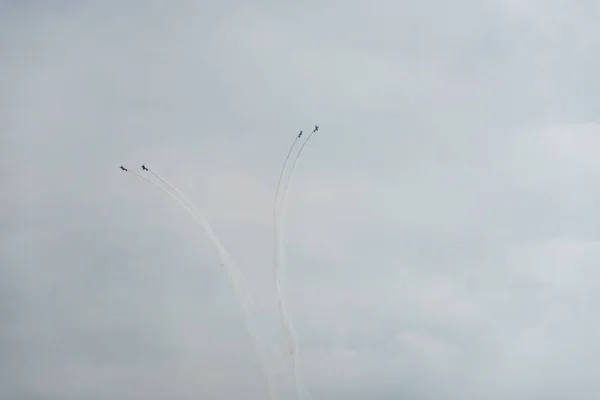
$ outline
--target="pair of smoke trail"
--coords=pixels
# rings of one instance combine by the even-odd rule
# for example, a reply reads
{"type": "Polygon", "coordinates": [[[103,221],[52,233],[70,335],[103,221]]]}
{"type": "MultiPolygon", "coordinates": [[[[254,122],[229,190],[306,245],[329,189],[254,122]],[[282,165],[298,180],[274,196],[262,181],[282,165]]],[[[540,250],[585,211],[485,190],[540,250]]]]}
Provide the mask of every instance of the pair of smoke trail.
{"type": "MultiPolygon", "coordinates": [[[[299,158],[304,148],[316,130],[310,133],[302,145],[293,162],[289,173],[281,191],[282,180],[292,152],[295,147],[299,137],[296,137],[286,157],[279,179],[274,202],[275,244],[275,255],[274,278],[280,312],[288,338],[288,344],[292,359],[292,364],[297,396],[302,399],[302,392],[307,388],[303,385],[298,364],[298,345],[297,336],[290,316],[286,309],[281,292],[281,276],[285,266],[283,234],[283,216],[285,209],[285,202],[289,190],[289,186],[299,158]],[[280,192],[282,193],[281,201],[278,201],[280,192]]],[[[175,200],[199,222],[209,237],[215,248],[221,261],[221,265],[226,271],[233,284],[236,295],[244,312],[246,328],[252,340],[259,361],[266,376],[269,399],[274,399],[274,392],[270,372],[267,367],[266,357],[262,350],[258,336],[253,331],[250,315],[253,304],[252,297],[241,274],[234,266],[228,254],[214,233],[212,228],[204,217],[180,191],[163,178],[153,171],[148,171],[155,176],[176,193],[178,197],[155,182],[134,171],[129,171],[157,187],[175,200]]]]}
{"type": "Polygon", "coordinates": [[[170,188],[173,192],[169,191],[157,183],[134,171],[130,171],[135,175],[155,186],[178,202],[183,208],[191,214],[194,220],[198,221],[213,244],[221,263],[232,283],[234,290],[244,314],[246,329],[252,341],[258,360],[265,375],[269,400],[275,400],[275,393],[271,377],[272,372],[268,369],[267,358],[261,346],[260,340],[252,323],[251,316],[254,306],[254,304],[251,293],[242,275],[235,267],[227,252],[215,234],[211,226],[206,219],[182,193],[175,187],[155,172],[149,169],[148,171],[170,188]]]}
{"type": "Polygon", "coordinates": [[[302,392],[307,391],[306,387],[302,382],[299,366],[299,356],[297,334],[294,327],[293,322],[284,302],[281,290],[281,277],[285,272],[285,254],[283,228],[284,227],[283,220],[285,209],[285,203],[291,182],[297,163],[304,148],[312,136],[316,132],[316,128],[308,136],[302,145],[294,158],[286,180],[283,180],[290,157],[300,137],[296,137],[289,150],[282,168],[279,178],[274,201],[273,213],[274,217],[274,262],[273,277],[278,300],[278,304],[286,333],[287,333],[289,350],[292,357],[292,365],[297,396],[302,399],[302,392]]]}

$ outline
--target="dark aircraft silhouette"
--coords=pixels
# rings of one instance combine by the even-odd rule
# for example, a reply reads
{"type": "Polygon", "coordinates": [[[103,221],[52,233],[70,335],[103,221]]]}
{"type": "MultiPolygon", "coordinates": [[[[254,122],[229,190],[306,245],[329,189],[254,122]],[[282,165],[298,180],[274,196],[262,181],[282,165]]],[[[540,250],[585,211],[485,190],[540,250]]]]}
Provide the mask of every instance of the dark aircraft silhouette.
{"type": "Polygon", "coordinates": [[[313,133],[317,131],[318,131],[319,127],[318,125],[315,125],[315,127],[313,131],[313,133]]]}
{"type": "Polygon", "coordinates": [[[141,166],[143,170],[148,171],[148,168],[144,165],[141,166]]]}
{"type": "Polygon", "coordinates": [[[121,165],[120,168],[121,169],[124,171],[128,171],[128,169],[127,169],[121,165]]]}
{"type": "Polygon", "coordinates": [[[300,138],[302,136],[303,132],[304,131],[300,131],[297,137],[300,138]]]}

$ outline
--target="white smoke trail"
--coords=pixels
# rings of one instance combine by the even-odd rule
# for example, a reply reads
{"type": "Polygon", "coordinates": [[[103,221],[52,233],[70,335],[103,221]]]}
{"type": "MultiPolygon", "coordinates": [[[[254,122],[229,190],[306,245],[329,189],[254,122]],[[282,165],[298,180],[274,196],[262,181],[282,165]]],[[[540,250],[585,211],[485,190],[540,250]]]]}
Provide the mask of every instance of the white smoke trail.
{"type": "MultiPolygon", "coordinates": [[[[282,275],[285,274],[285,258],[284,235],[284,224],[285,204],[291,181],[298,161],[306,145],[317,130],[313,130],[308,136],[300,148],[294,159],[287,178],[284,184],[281,201],[279,204],[279,209],[276,213],[275,222],[276,226],[275,230],[276,234],[276,252],[279,256],[278,261],[279,261],[278,270],[282,275]]],[[[297,394],[301,400],[303,390],[309,394],[308,389],[302,382],[301,374],[299,366],[299,352],[297,335],[290,316],[287,313],[283,315],[291,338],[293,352],[292,356],[293,362],[293,369],[295,380],[297,394]]],[[[287,158],[284,166],[284,170],[287,163],[287,158]]],[[[279,283],[279,278],[275,281],[279,283]]]]}
{"type": "Polygon", "coordinates": [[[281,236],[282,216],[280,210],[279,194],[280,194],[282,180],[292,153],[301,135],[297,135],[290,147],[282,167],[277,184],[277,189],[275,192],[275,198],[273,202],[274,240],[274,255],[273,276],[279,309],[283,321],[283,325],[287,335],[289,351],[292,358],[292,370],[294,377],[294,381],[298,398],[302,399],[302,381],[298,367],[298,337],[291,317],[287,311],[281,290],[281,272],[283,268],[284,252],[283,243],[281,236]]]}
{"type": "Polygon", "coordinates": [[[279,210],[279,195],[281,187],[281,183],[291,154],[299,138],[297,135],[289,150],[280,173],[273,206],[274,226],[274,264],[273,275],[279,307],[285,329],[288,336],[288,344],[290,353],[293,359],[296,353],[296,337],[291,320],[286,309],[281,290],[280,278],[281,264],[281,248],[279,245],[279,221],[280,217],[279,210]]]}
{"type": "Polygon", "coordinates": [[[148,167],[148,171],[179,195],[182,200],[186,203],[197,216],[210,239],[214,245],[228,261],[230,267],[228,270],[230,273],[230,278],[234,279],[231,274],[234,274],[237,278],[237,282],[241,287],[244,292],[247,301],[254,307],[254,303],[251,292],[239,269],[235,268],[227,252],[220,242],[215,234],[213,229],[206,219],[186,196],[181,193],[177,188],[153,170],[148,167]]]}
{"type": "Polygon", "coordinates": [[[155,173],[152,173],[183,198],[181,199],[155,182],[134,171],[128,171],[155,186],[178,202],[181,206],[189,212],[196,221],[199,221],[215,247],[217,253],[223,267],[230,278],[244,314],[246,329],[251,339],[260,365],[267,381],[267,389],[270,400],[276,399],[271,378],[271,372],[268,367],[265,355],[261,347],[260,340],[251,321],[251,315],[253,302],[247,291],[240,285],[240,279],[244,279],[238,274],[236,280],[236,271],[232,261],[224,248],[214,233],[212,228],[203,215],[197,211],[190,201],[172,185],[164,179],[155,173]],[[186,201],[190,205],[185,204],[186,201]]]}

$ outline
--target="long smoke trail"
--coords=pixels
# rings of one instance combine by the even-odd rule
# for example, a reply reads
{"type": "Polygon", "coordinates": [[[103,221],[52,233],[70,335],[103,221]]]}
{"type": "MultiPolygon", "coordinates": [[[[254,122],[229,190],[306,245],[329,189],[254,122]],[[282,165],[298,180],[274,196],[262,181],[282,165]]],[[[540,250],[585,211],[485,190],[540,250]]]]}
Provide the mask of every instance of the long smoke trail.
{"type": "Polygon", "coordinates": [[[282,180],[285,174],[290,157],[294,148],[301,135],[297,135],[288,152],[281,170],[276,191],[273,208],[274,220],[274,267],[273,271],[274,277],[274,282],[277,295],[279,308],[288,340],[289,351],[292,358],[292,366],[297,396],[302,400],[302,384],[298,366],[298,344],[297,335],[290,315],[286,308],[281,291],[281,277],[284,261],[283,242],[281,238],[282,217],[281,210],[280,194],[282,185],[282,180]]]}
{"type": "MultiPolygon", "coordinates": [[[[284,187],[281,200],[279,204],[279,209],[276,213],[275,224],[276,249],[277,259],[279,261],[277,271],[283,275],[285,272],[285,258],[284,235],[284,223],[285,203],[289,189],[290,184],[298,161],[306,145],[316,131],[316,128],[308,136],[300,148],[294,159],[287,178],[284,183],[284,187]]],[[[290,338],[292,348],[293,370],[295,379],[297,395],[302,399],[302,388],[308,393],[308,388],[303,384],[298,363],[298,339],[290,316],[282,311],[284,319],[290,338]]],[[[280,280],[278,275],[276,281],[278,286],[280,280]]],[[[280,295],[280,304],[284,305],[280,295]]],[[[288,160],[284,165],[284,170],[288,160]]]]}
{"type": "Polygon", "coordinates": [[[291,320],[288,315],[283,298],[281,290],[280,278],[281,264],[281,249],[279,246],[279,196],[282,180],[292,152],[299,138],[297,135],[288,152],[282,168],[280,174],[276,190],[273,208],[274,224],[274,264],[273,275],[278,301],[279,310],[282,316],[284,327],[288,336],[288,343],[290,354],[294,357],[296,350],[296,343],[295,334],[290,323],[291,320]]]}
{"type": "Polygon", "coordinates": [[[234,278],[230,275],[233,274],[237,277],[237,282],[241,287],[246,297],[246,301],[253,306],[254,306],[252,295],[244,278],[239,269],[235,268],[227,252],[220,242],[215,234],[213,229],[206,219],[186,196],[181,193],[177,188],[153,170],[148,167],[148,172],[152,174],[179,195],[181,198],[197,216],[210,239],[218,250],[227,260],[229,264],[228,272],[232,281],[234,278]]]}
{"type": "Polygon", "coordinates": [[[183,198],[181,199],[155,182],[134,171],[129,171],[138,177],[146,181],[155,186],[178,202],[187,211],[191,214],[195,221],[199,221],[215,247],[217,253],[222,265],[232,282],[237,297],[244,312],[245,322],[246,329],[252,341],[257,357],[267,381],[267,389],[270,400],[276,400],[274,392],[273,384],[271,380],[271,373],[268,368],[265,354],[262,350],[258,336],[255,334],[252,322],[250,318],[252,301],[240,284],[241,276],[235,277],[235,270],[232,261],[224,248],[214,233],[212,228],[203,215],[196,210],[188,199],[172,185],[155,173],[152,173],[183,198]],[[185,204],[184,200],[191,205],[185,204]]]}

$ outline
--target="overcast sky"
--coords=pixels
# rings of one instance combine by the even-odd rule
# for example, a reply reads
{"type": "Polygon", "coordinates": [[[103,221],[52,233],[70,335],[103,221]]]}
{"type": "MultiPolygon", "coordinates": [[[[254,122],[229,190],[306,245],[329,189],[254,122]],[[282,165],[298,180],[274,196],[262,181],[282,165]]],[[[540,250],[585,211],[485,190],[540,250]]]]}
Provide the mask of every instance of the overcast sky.
{"type": "Polygon", "coordinates": [[[152,399],[266,399],[264,379],[244,327],[240,306],[207,236],[178,204],[150,184],[117,168],[121,164],[136,170],[144,162],[178,187],[205,215],[252,289],[258,308],[255,323],[274,354],[270,361],[281,399],[294,399],[280,326],[271,275],[273,254],[272,205],[277,179],[289,145],[298,131],[321,125],[304,151],[290,190],[285,223],[287,270],[284,293],[298,332],[303,377],[314,399],[598,399],[600,324],[598,320],[600,247],[599,179],[600,111],[600,11],[597,1],[357,1],[249,2],[233,1],[0,1],[0,399],[152,399]]]}

